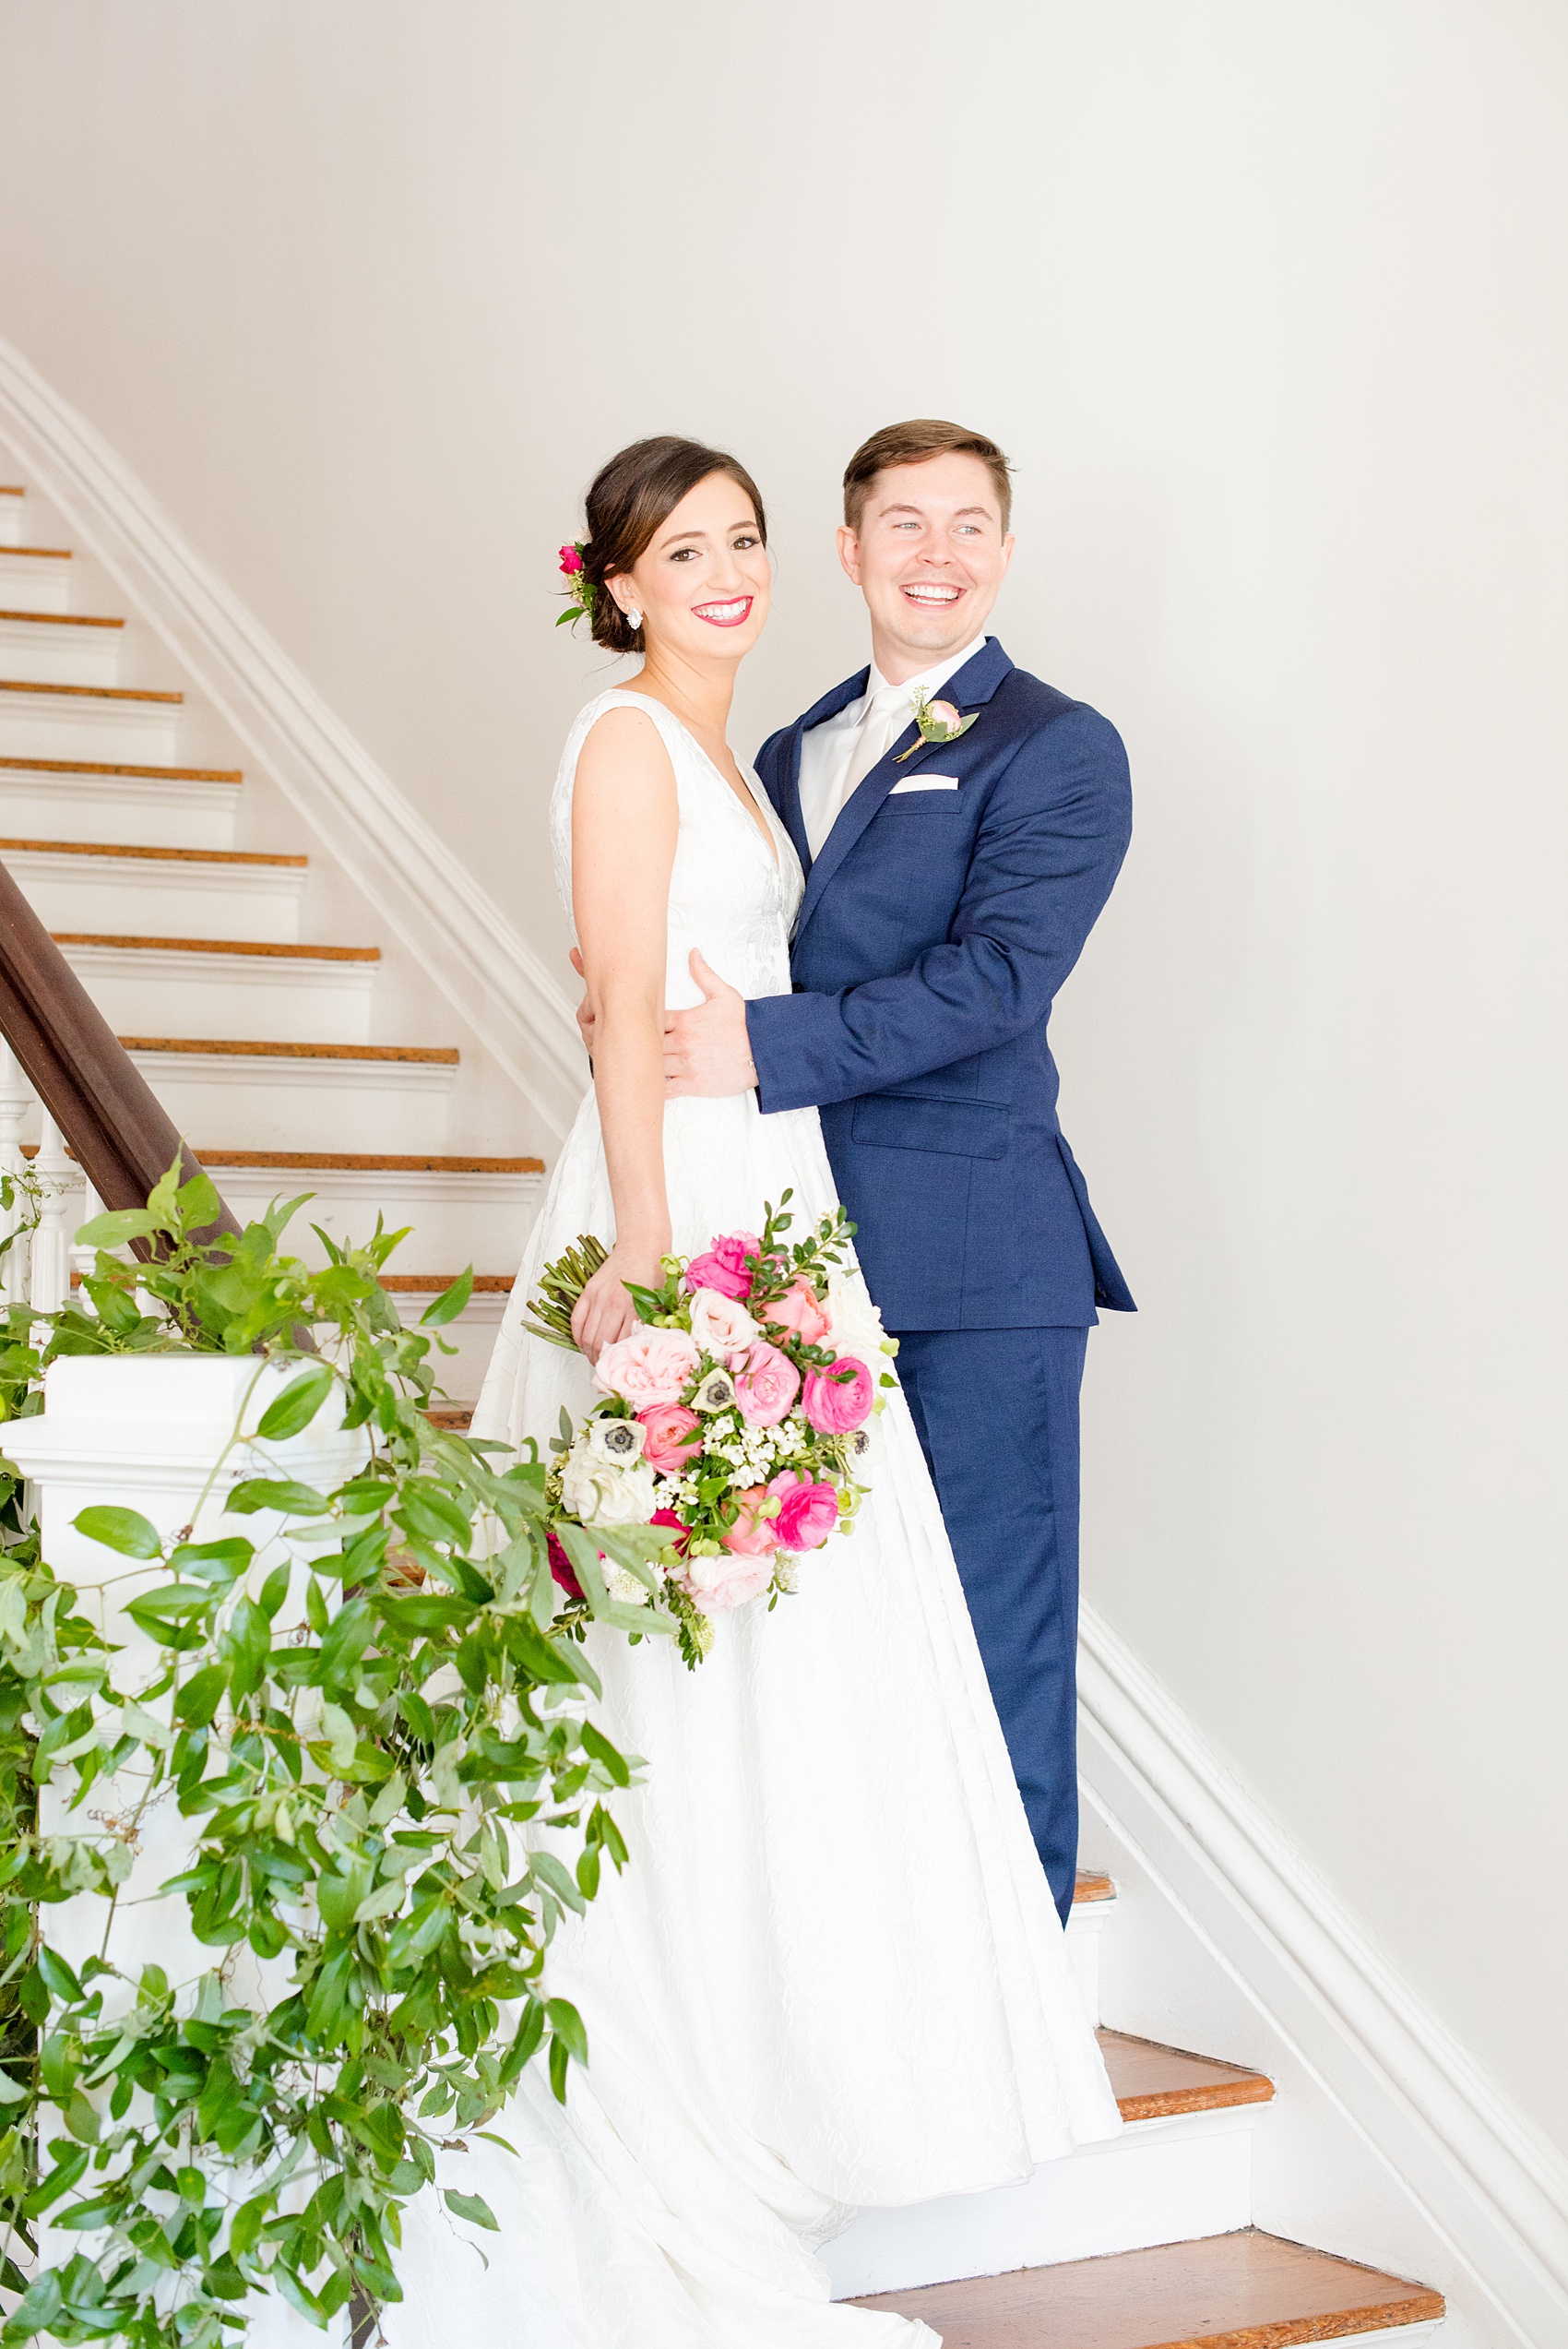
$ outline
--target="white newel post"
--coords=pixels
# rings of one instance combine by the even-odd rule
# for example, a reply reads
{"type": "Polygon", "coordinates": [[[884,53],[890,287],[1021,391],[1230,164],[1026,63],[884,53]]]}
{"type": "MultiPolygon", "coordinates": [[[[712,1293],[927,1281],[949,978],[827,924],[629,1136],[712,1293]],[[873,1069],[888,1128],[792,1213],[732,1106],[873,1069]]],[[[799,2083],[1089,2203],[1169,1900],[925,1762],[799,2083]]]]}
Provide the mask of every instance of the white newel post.
{"type": "MultiPolygon", "coordinates": [[[[159,1651],[123,1611],[127,1600],[167,1578],[165,1569],[143,1567],[76,1532],[73,1520],[89,1506],[117,1505],[136,1509],[167,1536],[189,1528],[197,1542],[241,1534],[256,1544],[251,1592],[286,1555],[303,1556],[311,1545],[291,1533],[285,1546],[275,1515],[230,1516],[224,1499],[236,1482],[257,1475],[288,1476],[327,1492],[348,1478],[367,1456],[363,1431],[342,1431],[338,1391],[303,1435],[281,1444],[254,1441],[254,1430],[268,1404],[301,1367],[267,1365],[255,1358],[187,1355],[61,1358],[46,1372],[44,1413],[6,1425],[3,1450],[28,1479],[42,1522],[43,1555],[56,1575],[76,1587],[89,1618],[121,1650],[114,1678],[123,1686],[151,1675],[159,1651]]],[[[161,1965],[175,1986],[225,1965],[239,1996],[249,1997],[262,1985],[259,1963],[242,1944],[237,1956],[201,1946],[189,1932],[184,1899],[147,1897],[190,1863],[191,1836],[169,1790],[144,1815],[136,1863],[116,1914],[111,1957],[133,1983],[148,1961],[161,1965]]],[[[106,1911],[104,1902],[89,1894],[47,1912],[49,1939],[75,1967],[101,1946],[106,1911]]],[[[269,2301],[250,2322],[250,2349],[347,2342],[347,2318],[326,2337],[280,2300],[269,2301]]],[[[41,1802],[41,1823],[48,1832],[73,1831],[63,1797],[50,1786],[41,1802]]],[[[46,2232],[41,2249],[46,2265],[90,2246],[93,2238],[46,2232]]],[[[93,1789],[92,1809],[108,1815],[135,1799],[136,1789],[93,1789]]],[[[268,1969],[269,1997],[283,1996],[288,1961],[268,1969]]]]}
{"type": "Polygon", "coordinates": [[[58,1311],[69,1295],[69,1265],[66,1201],[77,1186],[77,1175],[66,1152],[62,1134],[52,1115],[44,1110],[40,1144],[33,1170],[42,1188],[40,1222],[32,1235],[30,1302],[35,1310],[45,1314],[58,1311]]]}
{"type": "MultiPolygon", "coordinates": [[[[32,1092],[8,1043],[0,1038],[0,1173],[19,1177],[26,1165],[21,1145],[23,1127],[32,1104],[32,1092]]],[[[28,1302],[28,1249],[25,1241],[18,1241],[0,1259],[0,1300],[8,1305],[28,1302]]],[[[0,1209],[0,1240],[26,1222],[26,1200],[18,1196],[9,1210],[0,1209]]]]}

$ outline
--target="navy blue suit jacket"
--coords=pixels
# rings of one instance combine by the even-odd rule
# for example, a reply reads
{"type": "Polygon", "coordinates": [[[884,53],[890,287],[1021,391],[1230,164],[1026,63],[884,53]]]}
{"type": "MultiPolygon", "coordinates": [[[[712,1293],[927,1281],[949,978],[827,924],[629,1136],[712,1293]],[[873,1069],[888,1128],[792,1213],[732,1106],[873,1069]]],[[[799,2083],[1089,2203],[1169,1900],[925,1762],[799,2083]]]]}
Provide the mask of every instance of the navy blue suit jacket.
{"type": "Polygon", "coordinates": [[[912,724],[851,794],[814,864],[802,828],[798,784],[802,734],[865,694],[868,671],[849,679],[762,747],[756,769],[808,871],[792,953],[793,994],[749,1002],[748,1027],[764,1113],[816,1104],[839,1193],[858,1228],[856,1246],[872,1292],[890,1330],[1087,1326],[1099,1307],[1135,1309],[1056,1119],[1058,1076],[1047,1040],[1050,1010],[1112,887],[1130,840],[1131,796],[1124,746],[1107,720],[1016,667],[991,638],[943,690],[976,723],[952,745],[921,745],[912,724]],[[957,789],[894,793],[894,784],[932,773],[957,778],[957,789]]]}

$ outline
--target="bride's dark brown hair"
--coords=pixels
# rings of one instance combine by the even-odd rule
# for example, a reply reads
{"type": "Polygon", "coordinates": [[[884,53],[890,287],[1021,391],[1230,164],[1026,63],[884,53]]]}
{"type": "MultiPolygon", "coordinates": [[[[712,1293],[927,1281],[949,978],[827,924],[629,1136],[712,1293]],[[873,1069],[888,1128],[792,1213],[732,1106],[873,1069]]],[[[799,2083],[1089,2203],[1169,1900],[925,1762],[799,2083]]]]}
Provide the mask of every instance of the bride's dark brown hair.
{"type": "Polygon", "coordinates": [[[660,435],[632,444],[609,459],[595,477],[585,500],[588,537],[582,549],[584,569],[594,589],[591,628],[594,641],[617,653],[641,653],[646,648],[643,629],[633,630],[605,581],[633,568],[659,528],[693,489],[716,472],[729,475],[751,500],[760,539],[766,544],[766,521],[762,501],[749,472],[730,454],[675,435],[660,435]]]}

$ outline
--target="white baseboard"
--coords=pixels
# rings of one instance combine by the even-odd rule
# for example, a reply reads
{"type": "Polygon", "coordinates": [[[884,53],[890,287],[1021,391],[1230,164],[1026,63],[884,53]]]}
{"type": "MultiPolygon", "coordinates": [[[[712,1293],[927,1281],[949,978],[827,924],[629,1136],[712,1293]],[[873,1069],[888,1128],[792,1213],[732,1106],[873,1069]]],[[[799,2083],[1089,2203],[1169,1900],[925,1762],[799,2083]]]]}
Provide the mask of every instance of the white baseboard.
{"type": "Polygon", "coordinates": [[[214,706],[254,759],[307,820],[525,1097],[554,1139],[564,1137],[584,1086],[581,1050],[567,998],[522,936],[234,594],[198,555],[102,436],[64,401],[15,348],[0,339],[0,438],[214,706]]]}
{"type": "Polygon", "coordinates": [[[1088,1800],[1146,1867],[1163,1894],[1382,2165],[1392,2192],[1406,2199],[1490,2312],[1482,2337],[1491,2343],[1556,2349],[1568,2340],[1568,2164],[1370,1942],[1359,1925],[1212,1753],[1192,1722],[1099,1615],[1084,1607],[1080,1657],[1080,1766],[1088,1800]]]}

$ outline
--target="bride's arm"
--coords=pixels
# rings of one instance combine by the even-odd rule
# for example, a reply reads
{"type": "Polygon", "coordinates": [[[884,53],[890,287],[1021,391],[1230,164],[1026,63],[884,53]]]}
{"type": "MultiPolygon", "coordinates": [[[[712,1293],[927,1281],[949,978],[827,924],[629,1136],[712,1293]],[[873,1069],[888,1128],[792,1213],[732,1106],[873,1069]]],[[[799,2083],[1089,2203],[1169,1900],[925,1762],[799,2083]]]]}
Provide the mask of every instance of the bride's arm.
{"type": "Polygon", "coordinates": [[[653,721],[639,710],[608,710],[590,730],[577,761],[572,807],[573,908],[594,1025],[594,1077],[615,1219],[615,1242],[609,1259],[585,1289],[573,1316],[573,1334],[589,1360],[632,1328],[636,1318],[623,1282],[659,1286],[660,1256],[671,1246],[663,1156],[663,1034],[669,892],[678,830],[676,786],[671,760],[653,721]]]}

